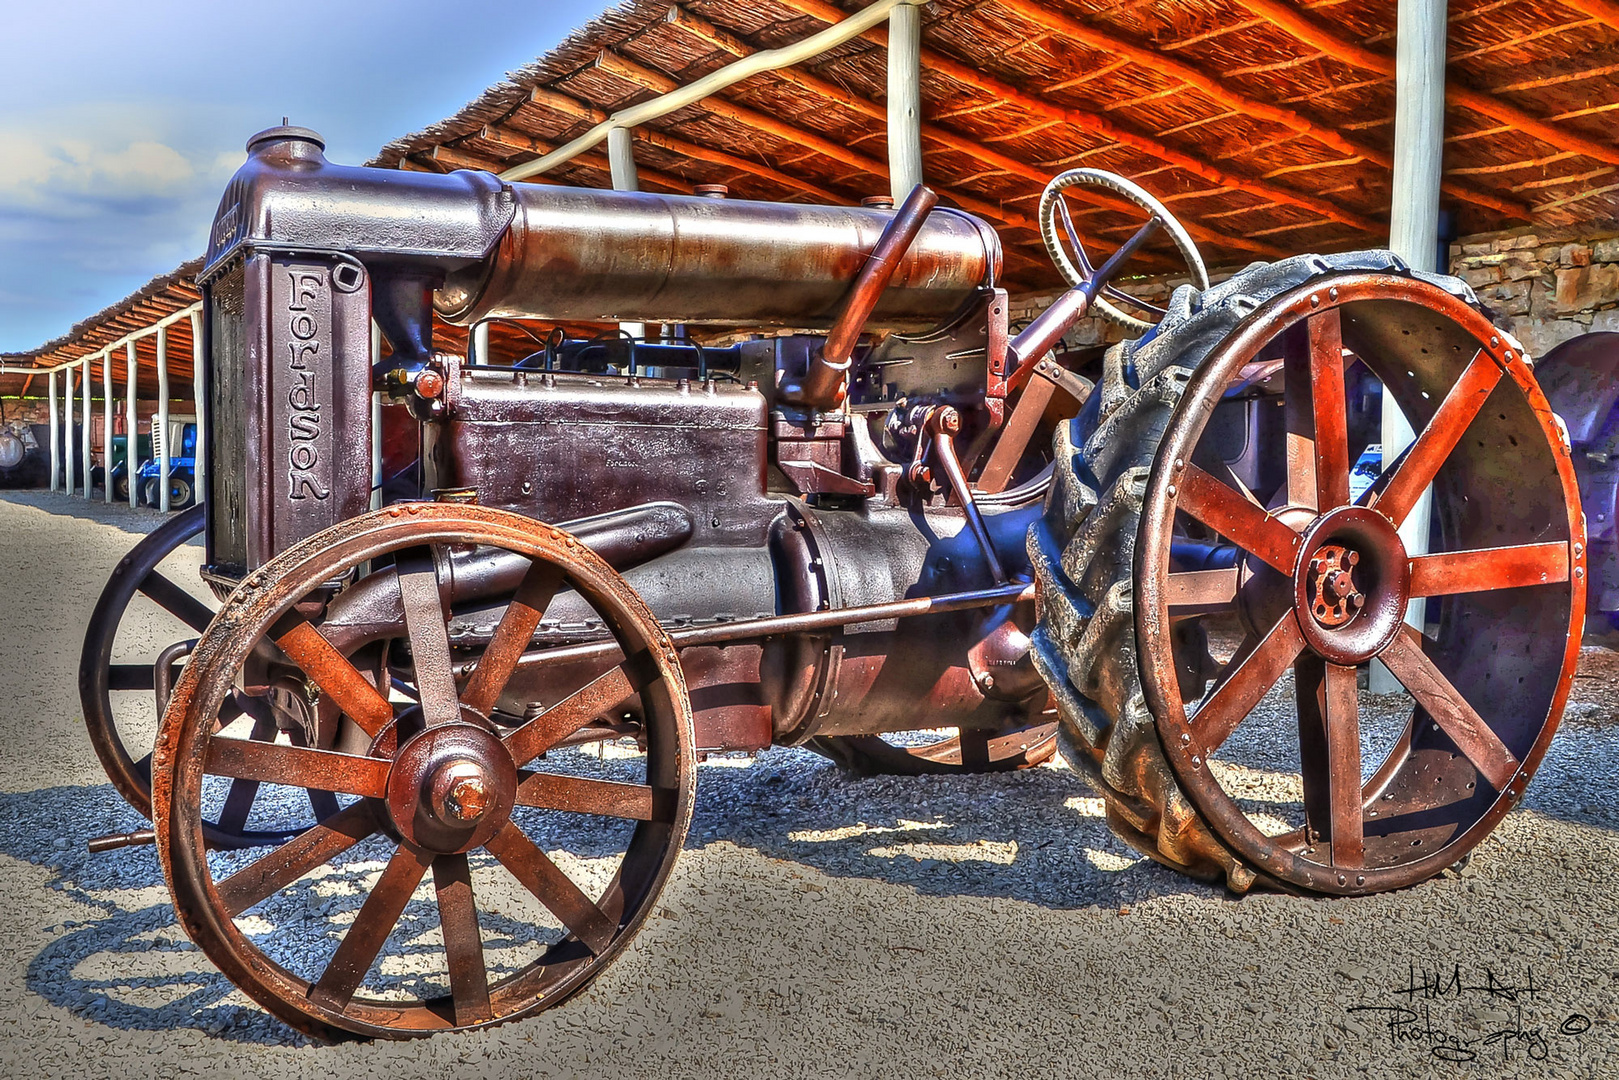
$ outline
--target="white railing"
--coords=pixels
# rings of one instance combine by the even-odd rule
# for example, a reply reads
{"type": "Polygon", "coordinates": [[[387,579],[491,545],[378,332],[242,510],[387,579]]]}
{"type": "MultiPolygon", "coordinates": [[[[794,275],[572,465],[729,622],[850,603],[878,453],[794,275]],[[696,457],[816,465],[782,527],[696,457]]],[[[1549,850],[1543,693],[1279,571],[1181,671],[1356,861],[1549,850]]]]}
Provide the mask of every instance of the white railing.
{"type": "MultiPolygon", "coordinates": [[[[122,349],[125,355],[126,468],[130,479],[129,503],[132,508],[138,503],[138,486],[134,472],[136,465],[136,342],[146,336],[157,335],[158,425],[166,426],[168,410],[167,328],[183,319],[190,320],[193,342],[194,385],[198,430],[194,476],[199,499],[203,472],[203,428],[206,405],[202,377],[200,318],[202,306],[200,301],[172,313],[143,328],[131,332],[85,356],[48,367],[23,367],[0,365],[0,374],[46,375],[50,384],[52,490],[74,492],[75,457],[72,437],[74,406],[72,369],[81,368],[83,392],[81,449],[84,475],[83,498],[91,498],[90,470],[92,397],[90,366],[99,359],[103,367],[103,436],[104,498],[112,502],[112,355],[122,349]],[[65,431],[59,445],[56,373],[64,372],[65,431]]],[[[169,510],[170,460],[166,445],[159,459],[160,508],[169,510]]]]}

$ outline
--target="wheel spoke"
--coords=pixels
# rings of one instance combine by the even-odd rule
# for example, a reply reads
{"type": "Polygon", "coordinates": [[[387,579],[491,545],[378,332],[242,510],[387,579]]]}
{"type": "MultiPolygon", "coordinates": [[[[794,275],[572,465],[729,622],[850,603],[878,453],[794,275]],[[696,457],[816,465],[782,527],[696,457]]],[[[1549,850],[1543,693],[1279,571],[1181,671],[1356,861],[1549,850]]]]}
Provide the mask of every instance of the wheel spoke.
{"type": "Polygon", "coordinates": [[[420,690],[422,711],[428,727],[457,721],[460,715],[459,702],[452,666],[444,607],[440,596],[438,579],[432,549],[417,548],[401,554],[396,567],[405,624],[410,640],[416,687],[420,690]]]}
{"type": "Polygon", "coordinates": [[[155,569],[150,571],[137,587],[140,591],[199,634],[205,631],[213,618],[213,612],[202,602],[155,569]]]}
{"type": "Polygon", "coordinates": [[[233,918],[370,836],[377,828],[370,804],[361,802],[353,805],[304,832],[234,873],[216,886],[224,906],[233,918]]]}
{"type": "Polygon", "coordinates": [[[108,666],[109,676],[108,689],[112,691],[151,691],[155,689],[155,674],[152,666],[135,664],[113,664],[108,666]]]}
{"type": "Polygon", "coordinates": [[[1169,573],[1165,593],[1167,604],[1173,614],[1192,614],[1181,609],[1198,609],[1197,614],[1229,606],[1236,599],[1238,584],[1238,569],[1234,566],[1227,569],[1220,569],[1169,573]]]}
{"type": "Polygon", "coordinates": [[[516,794],[516,804],[532,807],[641,820],[654,820],[654,790],[646,785],[591,779],[541,772],[523,773],[516,794]]]}
{"type": "Polygon", "coordinates": [[[1287,474],[1287,500],[1290,506],[1317,509],[1318,493],[1316,458],[1316,411],[1313,403],[1314,389],[1311,384],[1315,371],[1313,333],[1306,344],[1303,327],[1294,326],[1283,335],[1284,353],[1283,369],[1284,385],[1285,458],[1287,474]]]}
{"type": "Polygon", "coordinates": [[[401,844],[371,891],[310,994],[311,1000],[339,1011],[346,1009],[432,862],[432,855],[407,844],[401,844]]]}
{"type": "Polygon", "coordinates": [[[272,630],[276,643],[343,712],[371,736],[377,736],[393,719],[393,708],[386,699],[312,624],[296,615],[288,615],[272,630]]]}
{"type": "Polygon", "coordinates": [[[467,856],[463,854],[440,855],[433,863],[434,882],[451,986],[455,1024],[465,1026],[491,1019],[487,970],[467,856]]]}
{"type": "MultiPolygon", "coordinates": [[[[218,826],[222,831],[232,834],[240,834],[245,828],[246,822],[257,794],[260,782],[254,779],[238,778],[232,781],[225,802],[218,819],[218,826]]],[[[255,711],[253,725],[249,736],[251,740],[262,743],[274,742],[277,732],[277,726],[273,716],[268,709],[255,711]]]]}
{"type": "Polygon", "coordinates": [[[1308,653],[1295,664],[1296,696],[1299,720],[1301,768],[1307,824],[1311,832],[1330,841],[1331,865],[1342,868],[1361,868],[1364,864],[1361,767],[1359,739],[1357,673],[1354,667],[1329,663],[1308,653]]]}
{"type": "Polygon", "coordinates": [[[375,798],[385,798],[390,764],[387,760],[330,751],[232,738],[210,738],[205,770],[210,774],[375,798]]]}
{"type": "Polygon", "coordinates": [[[1424,652],[1417,632],[1412,627],[1404,627],[1380,657],[1390,670],[1496,791],[1504,791],[1519,767],[1519,762],[1477,713],[1424,652]]]}
{"type": "Polygon", "coordinates": [[[1347,407],[1340,309],[1334,307],[1310,316],[1308,320],[1310,387],[1314,436],[1313,447],[1316,508],[1322,512],[1349,504],[1349,475],[1350,469],[1347,426],[1347,407]]]}
{"type": "Polygon", "coordinates": [[[489,644],[478,661],[463,696],[464,703],[487,717],[491,713],[522,654],[531,642],[534,631],[564,578],[560,568],[548,562],[534,561],[525,575],[511,603],[502,617],[489,644]]]}
{"type": "Polygon", "coordinates": [[[1292,529],[1194,464],[1188,463],[1181,477],[1178,499],[1179,508],[1284,574],[1292,574],[1299,537],[1292,529]]]}
{"type": "Polygon", "coordinates": [[[641,680],[633,678],[629,670],[630,662],[626,661],[599,676],[586,686],[512,731],[505,738],[505,744],[517,764],[522,766],[595,718],[616,709],[639,690],[641,680]]]}
{"type": "Polygon", "coordinates": [[[1403,522],[1499,382],[1503,371],[1487,352],[1480,349],[1441,403],[1429,422],[1410,447],[1374,505],[1398,526],[1403,522]]]}
{"type": "Polygon", "coordinates": [[[581,941],[597,956],[603,952],[616,933],[616,925],[573,882],[560,868],[513,823],[509,822],[486,845],[489,851],[581,941]]]}
{"type": "Polygon", "coordinates": [[[1277,622],[1253,650],[1227,668],[1210,696],[1191,718],[1190,723],[1207,753],[1211,753],[1224,743],[1293,662],[1303,647],[1303,637],[1295,614],[1290,609],[1277,622]]]}
{"type": "Polygon", "coordinates": [[[1410,596],[1419,597],[1491,591],[1567,581],[1570,573],[1570,549],[1567,541],[1413,556],[1411,560],[1410,596]]]}

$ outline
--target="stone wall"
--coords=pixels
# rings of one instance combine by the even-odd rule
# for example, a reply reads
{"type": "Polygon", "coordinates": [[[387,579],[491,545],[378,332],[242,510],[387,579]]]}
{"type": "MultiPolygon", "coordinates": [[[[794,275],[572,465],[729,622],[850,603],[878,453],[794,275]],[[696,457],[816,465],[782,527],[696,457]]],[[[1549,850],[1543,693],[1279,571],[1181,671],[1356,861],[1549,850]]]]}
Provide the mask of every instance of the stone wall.
{"type": "Polygon", "coordinates": [[[1560,234],[1527,229],[1465,238],[1451,246],[1451,272],[1467,281],[1534,358],[1574,336],[1593,331],[1619,331],[1619,235],[1560,234]]]}
{"type": "MultiPolygon", "coordinates": [[[[0,401],[0,408],[6,421],[20,421],[36,425],[49,425],[49,397],[29,397],[24,398],[6,398],[0,401]]],[[[136,406],[138,431],[143,434],[149,432],[151,415],[155,414],[157,406],[155,401],[137,400],[136,406]]],[[[121,431],[124,417],[122,399],[115,399],[115,430],[121,431]]],[[[75,397],[73,410],[75,426],[83,423],[82,399],[75,397]]],[[[171,412],[178,414],[191,412],[189,402],[176,401],[171,404],[171,412]]],[[[93,400],[93,411],[98,423],[103,414],[102,400],[98,397],[93,400]]],[[[58,401],[59,417],[61,416],[62,402],[59,395],[58,401]]]]}
{"type": "MultiPolygon", "coordinates": [[[[1488,307],[1534,357],[1579,334],[1596,331],[1619,332],[1619,225],[1594,234],[1530,228],[1466,237],[1450,246],[1451,272],[1471,284],[1488,307]]],[[[1063,339],[1072,348],[1109,344],[1133,335],[1115,322],[1097,317],[1083,320],[1063,339]]],[[[1023,294],[1011,296],[1011,319],[1014,333],[1048,306],[1057,293],[1023,294]]],[[[1126,290],[1162,307],[1174,287],[1186,283],[1184,278],[1151,278],[1126,286],[1126,290]]],[[[1230,276],[1228,271],[1211,275],[1216,282],[1230,276]]]]}

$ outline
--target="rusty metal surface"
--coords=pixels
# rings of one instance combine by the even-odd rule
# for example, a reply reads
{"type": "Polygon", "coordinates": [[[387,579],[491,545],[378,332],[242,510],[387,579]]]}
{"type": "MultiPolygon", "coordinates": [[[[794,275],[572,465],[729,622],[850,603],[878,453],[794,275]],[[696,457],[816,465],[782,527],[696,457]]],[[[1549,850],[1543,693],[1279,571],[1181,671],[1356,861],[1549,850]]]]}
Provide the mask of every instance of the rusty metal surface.
{"type": "MultiPolygon", "coordinates": [[[[437,309],[448,320],[466,324],[491,315],[581,321],[710,322],[813,329],[830,327],[839,315],[848,291],[896,211],[858,207],[813,206],[659,194],[514,184],[517,214],[488,264],[453,274],[438,296],[437,309]]],[[[926,329],[949,320],[979,289],[1000,277],[1001,249],[996,231],[979,219],[953,209],[931,214],[870,317],[874,328],[926,329]]]]}
{"type": "Polygon", "coordinates": [[[600,378],[580,374],[498,371],[451,365],[442,415],[426,427],[424,451],[430,488],[477,488],[480,504],[519,511],[545,521],[564,521],[658,500],[672,500],[687,508],[695,523],[695,545],[759,545],[780,506],[765,497],[767,439],[765,398],[756,390],[732,383],[600,378]]]}
{"type": "MultiPolygon", "coordinates": [[[[1298,288],[1255,312],[1193,378],[1161,444],[1147,489],[1138,561],[1137,634],[1143,644],[1143,684],[1176,779],[1225,843],[1262,875],[1314,892],[1363,893],[1419,882],[1466,854],[1517,800],[1554,733],[1572,675],[1583,617],[1584,537],[1572,464],[1544,398],[1515,347],[1470,306],[1433,285],[1396,275],[1342,274],[1298,288]],[[1317,393],[1313,427],[1290,421],[1286,501],[1270,513],[1190,462],[1221,391],[1263,347],[1303,324],[1305,348],[1333,356],[1344,346],[1381,377],[1421,434],[1410,451],[1390,466],[1359,507],[1345,507],[1343,429],[1330,393],[1317,393]],[[1184,706],[1171,633],[1171,605],[1188,597],[1168,562],[1178,508],[1274,566],[1240,588],[1287,589],[1276,628],[1239,655],[1195,711],[1184,706]],[[1207,763],[1258,698],[1292,664],[1300,698],[1306,827],[1281,837],[1264,835],[1221,786],[1207,763]],[[1377,655],[1422,705],[1411,731],[1362,789],[1353,665],[1377,655]],[[1442,546],[1432,555],[1409,558],[1392,527],[1429,482],[1435,485],[1442,546]],[[1444,594],[1436,638],[1425,638],[1401,622],[1407,596],[1444,594]],[[1347,612],[1317,601],[1360,594],[1363,604],[1347,612]]],[[[1239,598],[1238,603],[1275,611],[1279,602],[1239,598]]]]}
{"type": "MultiPolygon", "coordinates": [[[[690,709],[674,648],[640,600],[606,564],[568,533],[501,511],[447,502],[397,506],[353,519],[293,547],[245,581],[201,640],[175,691],[155,756],[154,810],[159,852],[183,926],[217,965],[255,1000],[301,1030],[323,1037],[355,1034],[395,1037],[506,1020],[563,999],[593,977],[632,937],[671,869],[689,821],[693,762],[690,709]],[[509,550],[559,572],[602,613],[624,654],[637,660],[612,670],[635,681],[583,687],[522,727],[502,734],[464,704],[456,717],[429,724],[418,706],[391,706],[388,726],[361,755],[215,735],[212,717],[258,640],[280,628],[295,604],[359,564],[410,550],[479,543],[509,550]],[[235,924],[236,915],[380,829],[398,845],[355,922],[317,979],[302,979],[274,963],[235,924]],[[222,882],[213,880],[200,815],[204,775],[235,776],[357,794],[365,798],[269,852],[222,882]],[[482,844],[572,931],[525,968],[496,982],[483,972],[475,925],[476,892],[462,853],[482,844]],[[589,898],[525,836],[509,814],[523,787],[525,802],[630,820],[634,827],[619,872],[603,897],[589,898]],[[367,995],[365,977],[414,888],[432,868],[452,986],[447,998],[408,1003],[367,995]],[[585,779],[519,772],[522,764],[627,694],[638,694],[647,753],[645,786],[610,785],[585,779]],[[581,957],[569,941],[588,947],[581,957]]],[[[424,623],[445,618],[437,586],[425,589],[407,635],[421,664],[448,674],[448,642],[424,623]]],[[[547,571],[522,595],[536,604],[549,588],[547,571]]],[[[513,628],[526,621],[533,608],[521,603],[508,609],[513,628]]],[[[319,635],[318,614],[305,603],[310,631],[319,635]]],[[[446,565],[431,558],[421,568],[446,565]]]]}

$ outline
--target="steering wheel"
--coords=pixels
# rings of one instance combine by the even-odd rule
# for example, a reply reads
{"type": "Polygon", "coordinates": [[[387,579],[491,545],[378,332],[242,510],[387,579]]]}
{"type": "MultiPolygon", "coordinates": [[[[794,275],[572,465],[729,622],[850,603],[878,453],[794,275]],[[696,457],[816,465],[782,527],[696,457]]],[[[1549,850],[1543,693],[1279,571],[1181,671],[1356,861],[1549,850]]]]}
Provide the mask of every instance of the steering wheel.
{"type": "MultiPolygon", "coordinates": [[[[1071,286],[1078,287],[1092,280],[1096,273],[1072,220],[1062,193],[1071,187],[1084,186],[1100,187],[1122,197],[1156,217],[1181,254],[1190,270],[1193,284],[1200,289],[1208,289],[1209,281],[1206,268],[1193,240],[1185,228],[1155,197],[1127,178],[1105,170],[1080,168],[1063,172],[1048,183],[1042,195],[1038,216],[1041,235],[1049,256],[1071,286]]],[[[1167,313],[1165,309],[1149,304],[1110,285],[1105,285],[1094,298],[1095,307],[1114,321],[1138,333],[1144,333],[1157,324],[1131,316],[1109,302],[1108,297],[1157,314],[1160,319],[1167,313]]]]}

